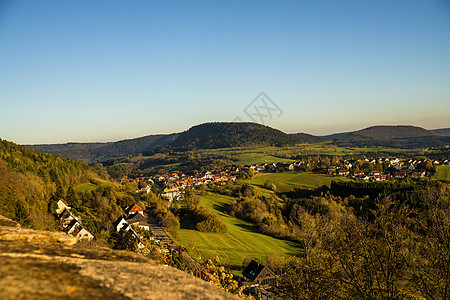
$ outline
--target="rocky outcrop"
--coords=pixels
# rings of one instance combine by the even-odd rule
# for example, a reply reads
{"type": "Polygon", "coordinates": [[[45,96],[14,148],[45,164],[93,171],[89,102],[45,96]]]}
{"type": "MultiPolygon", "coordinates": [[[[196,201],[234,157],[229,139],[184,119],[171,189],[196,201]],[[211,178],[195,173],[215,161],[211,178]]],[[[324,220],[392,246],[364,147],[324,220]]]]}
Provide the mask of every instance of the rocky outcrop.
{"type": "MultiPolygon", "coordinates": [[[[76,239],[69,235],[58,232],[46,232],[7,226],[0,226],[0,299],[219,299],[239,299],[197,278],[173,268],[160,265],[153,261],[132,252],[111,250],[105,247],[76,244],[76,239]]],[[[3,225],[9,223],[0,218],[3,225]]],[[[15,226],[14,222],[9,224],[15,226]]]]}

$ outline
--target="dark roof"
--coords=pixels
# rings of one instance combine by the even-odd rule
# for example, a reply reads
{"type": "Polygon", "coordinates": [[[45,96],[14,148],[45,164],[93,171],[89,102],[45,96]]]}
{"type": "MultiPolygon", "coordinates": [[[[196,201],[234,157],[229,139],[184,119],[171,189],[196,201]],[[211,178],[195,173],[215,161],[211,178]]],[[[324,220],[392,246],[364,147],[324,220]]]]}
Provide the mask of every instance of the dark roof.
{"type": "Polygon", "coordinates": [[[259,263],[254,260],[252,260],[242,273],[243,275],[252,281],[254,281],[264,269],[265,267],[265,266],[259,263]]]}
{"type": "Polygon", "coordinates": [[[128,224],[132,225],[133,224],[139,223],[139,225],[144,226],[149,226],[148,219],[144,216],[141,214],[137,212],[135,212],[129,215],[125,218],[128,224]]]}

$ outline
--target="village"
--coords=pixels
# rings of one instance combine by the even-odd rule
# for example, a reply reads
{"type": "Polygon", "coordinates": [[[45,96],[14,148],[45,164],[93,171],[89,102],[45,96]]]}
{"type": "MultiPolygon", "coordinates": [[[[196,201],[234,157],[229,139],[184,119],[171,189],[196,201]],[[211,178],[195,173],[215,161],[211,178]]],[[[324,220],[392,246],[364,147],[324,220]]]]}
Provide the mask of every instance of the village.
{"type": "Polygon", "coordinates": [[[223,170],[212,170],[201,173],[189,174],[183,174],[175,173],[145,177],[141,173],[141,176],[134,178],[134,181],[147,184],[140,191],[150,192],[153,184],[160,192],[162,197],[168,200],[169,202],[180,199],[184,191],[188,187],[194,188],[203,184],[223,184],[229,181],[234,181],[238,178],[243,178],[251,169],[250,173],[268,172],[303,171],[312,171],[333,176],[338,176],[349,177],[359,181],[378,181],[393,180],[407,178],[420,178],[429,175],[429,171],[440,165],[450,165],[449,159],[437,160],[425,159],[421,160],[405,159],[394,157],[388,157],[356,159],[340,159],[336,157],[331,162],[329,158],[306,159],[290,163],[280,163],[282,162],[247,165],[239,167],[230,167],[223,170]]]}
{"type": "MultiPolygon", "coordinates": [[[[141,187],[137,192],[147,194],[156,189],[169,207],[172,201],[181,200],[185,191],[189,188],[193,189],[201,185],[221,185],[235,181],[239,178],[248,178],[260,172],[296,172],[311,171],[329,176],[344,176],[360,181],[369,181],[402,180],[406,178],[420,178],[429,175],[429,171],[441,164],[448,165],[450,160],[433,160],[425,159],[421,160],[403,159],[395,157],[390,158],[358,159],[312,159],[302,160],[290,163],[268,163],[230,167],[223,170],[212,170],[201,173],[183,174],[174,173],[144,177],[144,176],[133,179],[141,187]]],[[[176,244],[164,230],[160,219],[154,214],[150,208],[140,207],[137,202],[122,208],[122,214],[113,225],[114,230],[116,235],[121,237],[122,241],[134,246],[128,249],[147,255],[156,250],[165,265],[169,265],[170,257],[180,255],[187,264],[193,275],[214,283],[214,270],[210,270],[188,254],[185,248],[176,244]]],[[[273,299],[276,294],[273,289],[276,284],[277,276],[269,269],[256,260],[252,260],[242,272],[242,276],[239,281],[239,286],[246,287],[248,293],[262,299],[273,299]]],[[[81,242],[89,242],[95,238],[83,224],[83,220],[75,214],[70,206],[64,199],[58,199],[56,213],[63,229],[66,233],[76,237],[81,242]]]]}
{"type": "MultiPolygon", "coordinates": [[[[360,181],[369,181],[402,180],[406,178],[419,178],[427,176],[429,171],[441,164],[448,165],[450,160],[433,160],[425,159],[421,160],[403,159],[393,157],[389,158],[359,159],[336,159],[332,161],[322,159],[310,160],[302,160],[290,163],[269,163],[232,167],[221,170],[214,170],[201,173],[185,174],[174,173],[147,177],[138,177],[134,179],[142,187],[136,192],[143,193],[149,193],[156,188],[169,207],[171,202],[182,199],[184,191],[189,188],[193,189],[201,185],[222,185],[229,181],[233,182],[240,178],[248,178],[250,174],[255,174],[261,172],[300,172],[309,170],[329,176],[344,176],[360,181]]],[[[135,244],[135,249],[131,249],[145,255],[156,250],[162,258],[165,264],[168,265],[167,257],[179,253],[188,264],[193,275],[206,279],[213,278],[212,272],[188,254],[185,248],[173,241],[163,228],[161,222],[151,209],[142,207],[135,203],[123,208],[123,213],[113,225],[116,234],[122,236],[127,243],[135,244]]],[[[264,299],[272,299],[277,278],[274,272],[256,260],[252,260],[243,271],[239,284],[246,287],[251,294],[264,299]]],[[[83,220],[73,212],[69,204],[63,199],[58,199],[56,211],[62,227],[65,232],[75,237],[81,242],[88,242],[94,239],[94,235],[89,232],[83,224],[83,220]]]]}
{"type": "MultiPolygon", "coordinates": [[[[117,233],[127,238],[128,243],[135,243],[137,248],[136,251],[144,255],[149,254],[153,248],[160,254],[167,267],[168,264],[167,257],[176,252],[180,254],[193,271],[192,275],[202,278],[213,283],[217,280],[213,274],[221,269],[213,270],[201,264],[190,256],[187,252],[185,248],[175,244],[163,229],[151,210],[141,208],[138,204],[134,203],[123,209],[123,214],[114,224],[114,228],[117,233]],[[143,231],[148,233],[144,239],[143,231]]],[[[248,288],[248,293],[256,296],[262,299],[272,299],[274,292],[272,288],[276,285],[276,274],[258,261],[252,260],[242,272],[242,277],[239,281],[239,286],[248,288]]],[[[56,211],[59,215],[59,219],[64,232],[73,236],[80,242],[88,242],[94,239],[94,236],[83,226],[81,218],[73,213],[71,208],[67,202],[63,199],[57,200],[57,207],[56,211]]],[[[229,273],[218,277],[224,277],[233,278],[229,273]]]]}

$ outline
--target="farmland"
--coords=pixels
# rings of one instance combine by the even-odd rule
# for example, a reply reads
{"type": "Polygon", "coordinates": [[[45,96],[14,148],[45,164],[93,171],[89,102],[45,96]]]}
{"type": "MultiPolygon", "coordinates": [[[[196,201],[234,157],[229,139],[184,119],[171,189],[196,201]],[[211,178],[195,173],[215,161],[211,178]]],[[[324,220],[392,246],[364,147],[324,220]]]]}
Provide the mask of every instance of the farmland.
{"type": "Polygon", "coordinates": [[[208,233],[196,231],[197,230],[183,228],[183,220],[181,220],[181,228],[174,239],[178,243],[186,247],[191,254],[195,257],[212,258],[217,256],[222,264],[226,265],[233,269],[241,269],[243,260],[247,258],[256,258],[263,259],[267,256],[273,255],[285,257],[289,255],[298,254],[300,253],[299,245],[293,242],[281,240],[259,233],[254,225],[249,222],[229,216],[225,211],[233,198],[216,194],[211,194],[204,196],[200,196],[201,201],[200,205],[212,212],[220,216],[227,226],[228,232],[224,234],[220,233],[208,233]]]}
{"type": "Polygon", "coordinates": [[[247,181],[257,187],[261,188],[266,180],[268,180],[276,185],[277,191],[281,192],[285,192],[297,187],[304,187],[311,188],[318,187],[324,185],[330,186],[331,182],[334,180],[341,180],[348,181],[352,179],[344,177],[335,177],[327,175],[314,173],[310,172],[283,172],[279,173],[259,173],[253,178],[247,181]]]}

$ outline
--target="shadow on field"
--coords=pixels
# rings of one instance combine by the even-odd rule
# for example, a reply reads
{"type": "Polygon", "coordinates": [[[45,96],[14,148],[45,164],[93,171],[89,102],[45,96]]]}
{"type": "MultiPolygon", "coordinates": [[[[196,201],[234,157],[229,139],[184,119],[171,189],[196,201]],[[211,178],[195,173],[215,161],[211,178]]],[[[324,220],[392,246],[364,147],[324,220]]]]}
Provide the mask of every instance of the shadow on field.
{"type": "Polygon", "coordinates": [[[217,204],[213,204],[213,208],[218,211],[219,211],[225,215],[229,216],[228,215],[229,210],[230,212],[230,205],[228,204],[223,204],[221,205],[217,204]]]}
{"type": "Polygon", "coordinates": [[[244,229],[252,232],[259,233],[259,232],[255,226],[253,225],[241,224],[237,224],[235,225],[244,229]]]}

